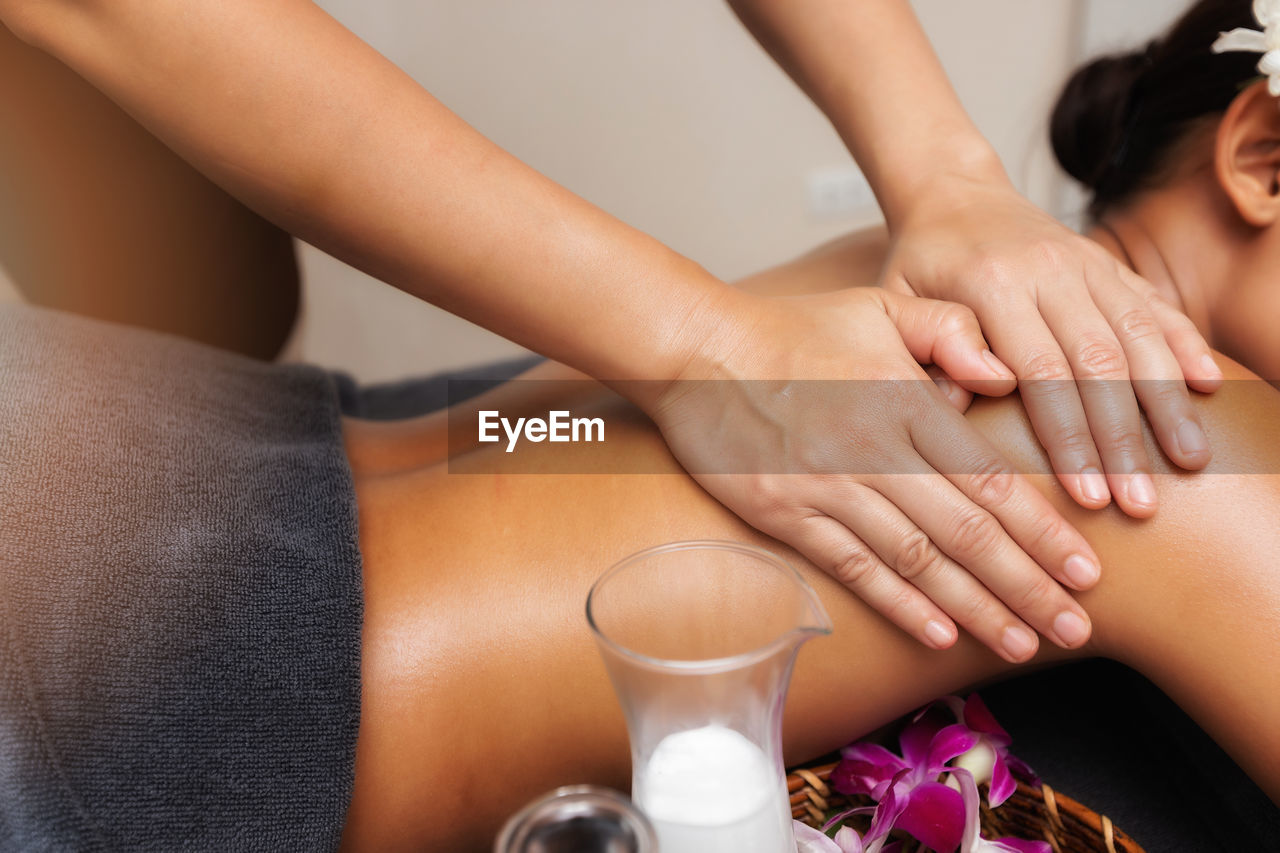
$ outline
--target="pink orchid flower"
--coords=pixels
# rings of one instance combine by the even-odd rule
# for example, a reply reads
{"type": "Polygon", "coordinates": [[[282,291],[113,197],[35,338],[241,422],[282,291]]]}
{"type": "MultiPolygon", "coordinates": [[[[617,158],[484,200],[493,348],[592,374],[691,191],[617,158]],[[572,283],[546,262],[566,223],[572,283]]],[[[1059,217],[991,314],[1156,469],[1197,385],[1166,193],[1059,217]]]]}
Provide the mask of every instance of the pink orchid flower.
{"type": "Polygon", "coordinates": [[[1005,802],[1016,791],[1016,782],[1010,770],[1037,784],[1039,780],[1029,766],[1009,753],[1011,737],[999,724],[978,695],[974,692],[963,702],[957,697],[947,697],[939,701],[948,706],[965,727],[977,737],[976,743],[953,763],[954,767],[969,770],[977,784],[989,784],[988,803],[993,809],[1005,802]]]}
{"type": "MultiPolygon", "coordinates": [[[[862,807],[849,810],[833,817],[822,829],[827,830],[855,814],[873,813],[872,821],[865,838],[859,836],[851,827],[842,826],[831,839],[822,832],[796,822],[796,833],[799,853],[900,853],[903,846],[901,841],[889,842],[888,837],[903,812],[905,801],[900,802],[895,788],[892,784],[887,787],[884,799],[875,807],[862,807]],[[803,836],[806,844],[799,844],[803,836]]],[[[896,774],[899,779],[908,771],[903,770],[896,774]]]]}
{"type": "MultiPolygon", "coordinates": [[[[960,776],[975,785],[989,782],[988,801],[993,808],[1005,802],[1017,788],[1011,769],[1033,780],[1031,768],[1009,754],[1010,737],[975,693],[966,701],[949,696],[921,710],[900,734],[901,757],[877,744],[858,743],[841,750],[842,759],[830,776],[831,786],[840,793],[871,796],[878,804],[873,808],[861,808],[833,816],[824,829],[838,825],[852,814],[873,812],[873,823],[865,838],[859,839],[858,853],[888,853],[896,844],[886,846],[889,832],[899,828],[934,850],[952,853],[970,832],[985,845],[998,844],[977,838],[977,811],[970,815],[963,798],[960,776]]],[[[826,848],[822,853],[845,853],[844,848],[826,848]]],[[[989,846],[981,849],[986,853],[1006,849],[989,846]]]]}
{"type": "Polygon", "coordinates": [[[857,743],[841,750],[842,759],[829,777],[833,788],[843,794],[869,794],[880,803],[875,814],[892,828],[902,829],[935,850],[952,851],[958,846],[963,830],[963,804],[958,790],[938,780],[949,769],[948,762],[972,749],[979,741],[979,735],[961,723],[946,725],[942,714],[926,708],[900,735],[901,758],[878,744],[857,743]]]}

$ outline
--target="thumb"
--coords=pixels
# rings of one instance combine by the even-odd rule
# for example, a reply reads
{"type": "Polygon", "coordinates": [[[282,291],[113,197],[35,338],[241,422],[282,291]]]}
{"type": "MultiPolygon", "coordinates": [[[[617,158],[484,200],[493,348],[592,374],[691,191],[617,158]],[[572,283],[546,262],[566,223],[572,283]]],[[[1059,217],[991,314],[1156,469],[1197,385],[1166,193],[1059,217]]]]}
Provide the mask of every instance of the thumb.
{"type": "Polygon", "coordinates": [[[941,368],[936,365],[929,365],[924,370],[951,406],[962,413],[967,411],[972,402],[974,394],[951,380],[941,368]]]}
{"type": "Polygon", "coordinates": [[[934,364],[942,368],[952,380],[968,390],[991,396],[1007,394],[1016,388],[1016,376],[988,349],[975,314],[967,307],[959,304],[886,292],[884,296],[885,310],[901,335],[911,355],[921,364],[934,364]]]}

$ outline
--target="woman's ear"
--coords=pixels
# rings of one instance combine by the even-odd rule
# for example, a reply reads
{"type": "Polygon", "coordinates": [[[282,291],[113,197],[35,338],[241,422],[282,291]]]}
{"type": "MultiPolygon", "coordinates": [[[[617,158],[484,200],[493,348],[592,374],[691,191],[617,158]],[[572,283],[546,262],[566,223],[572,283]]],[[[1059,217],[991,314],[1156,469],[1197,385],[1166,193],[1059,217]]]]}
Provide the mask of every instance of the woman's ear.
{"type": "Polygon", "coordinates": [[[1215,150],[1215,170],[1218,181],[1243,219],[1255,227],[1266,227],[1280,222],[1280,100],[1268,93],[1267,81],[1263,80],[1247,88],[1233,101],[1219,125],[1215,150]]]}

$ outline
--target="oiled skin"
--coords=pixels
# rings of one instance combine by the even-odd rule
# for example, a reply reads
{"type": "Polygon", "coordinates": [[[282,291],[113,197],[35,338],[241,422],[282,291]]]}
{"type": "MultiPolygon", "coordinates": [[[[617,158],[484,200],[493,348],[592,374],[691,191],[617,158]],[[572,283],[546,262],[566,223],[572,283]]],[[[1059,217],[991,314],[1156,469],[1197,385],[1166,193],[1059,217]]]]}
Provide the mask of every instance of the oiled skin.
{"type": "MultiPolygon", "coordinates": [[[[358,747],[357,786],[346,834],[346,849],[484,849],[497,825],[524,801],[559,784],[591,781],[626,788],[629,772],[624,723],[585,622],[583,606],[590,583],[613,562],[642,548],[668,541],[713,538],[749,541],[787,556],[818,590],[835,623],[834,636],[813,642],[801,652],[788,705],[785,740],[788,760],[802,760],[842,744],[943,693],[1011,673],[1015,669],[967,637],[946,653],[927,650],[779,543],[746,527],[679,471],[654,428],[617,401],[605,405],[611,447],[670,475],[460,474],[469,465],[484,471],[483,450],[447,465],[430,461],[441,446],[430,419],[392,433],[357,422],[348,425],[348,448],[357,478],[366,586],[364,714],[358,747]]],[[[1091,513],[1074,507],[1047,473],[1034,479],[1089,539],[1104,560],[1104,580],[1079,598],[1093,619],[1094,640],[1076,655],[1045,644],[1032,666],[1088,655],[1111,657],[1144,672],[1192,714],[1275,799],[1280,791],[1280,567],[1259,557],[1280,550],[1280,478],[1267,472],[1280,472],[1280,395],[1239,366],[1228,365],[1228,384],[1199,405],[1217,453],[1208,471],[1191,475],[1165,466],[1158,480],[1163,506],[1154,519],[1136,522],[1113,509],[1091,513]]],[[[1022,470],[1049,471],[1017,398],[979,401],[968,415],[1022,470]]],[[[848,274],[875,235],[860,235],[810,258],[755,278],[747,286],[819,289],[848,274]],[[830,263],[841,252],[849,264],[830,263]]],[[[501,405],[501,388],[485,405],[501,405]]]]}
{"type": "MultiPolygon", "coordinates": [[[[585,625],[582,606],[590,582],[620,557],[662,541],[725,537],[762,544],[792,559],[818,589],[836,624],[834,636],[810,644],[801,654],[788,707],[787,756],[796,761],[832,748],[941,693],[1003,675],[1014,669],[966,637],[948,652],[929,652],[784,548],[749,529],[678,471],[652,427],[617,403],[605,403],[616,452],[643,455],[671,475],[459,476],[446,471],[441,417],[390,425],[347,424],[347,448],[356,478],[365,573],[364,698],[354,797],[345,840],[347,850],[485,850],[500,822],[529,797],[562,783],[593,781],[625,788],[629,778],[622,718],[585,625]]],[[[0,29],[0,92],[11,127],[0,169],[23,178],[3,203],[21,238],[0,243],[0,259],[32,301],[130,323],[163,328],[256,356],[276,353],[294,317],[297,283],[290,238],[198,176],[98,93],[0,29]],[[70,199],[63,154],[75,156],[75,187],[96,187],[58,215],[57,201],[70,199]],[[46,141],[68,142],[55,158],[46,141]],[[43,244],[77,251],[32,252],[43,244]]],[[[1094,641],[1078,654],[1111,656],[1144,671],[1198,719],[1275,798],[1280,798],[1280,572],[1270,557],[1280,550],[1280,478],[1216,471],[1279,471],[1280,397],[1258,381],[1233,385],[1199,404],[1217,456],[1206,474],[1160,476],[1161,512],[1140,523],[1111,510],[1087,514],[1067,501],[1047,474],[1036,480],[1089,538],[1104,560],[1104,580],[1081,600],[1093,618],[1094,641]]],[[[802,294],[873,281],[884,252],[882,233],[857,234],[802,261],[740,283],[745,289],[802,294]]],[[[1022,467],[1047,470],[1017,400],[983,401],[969,415],[1022,467]]],[[[1068,656],[1045,643],[1038,664],[1068,656]]],[[[557,365],[539,375],[563,375],[557,365]]]]}

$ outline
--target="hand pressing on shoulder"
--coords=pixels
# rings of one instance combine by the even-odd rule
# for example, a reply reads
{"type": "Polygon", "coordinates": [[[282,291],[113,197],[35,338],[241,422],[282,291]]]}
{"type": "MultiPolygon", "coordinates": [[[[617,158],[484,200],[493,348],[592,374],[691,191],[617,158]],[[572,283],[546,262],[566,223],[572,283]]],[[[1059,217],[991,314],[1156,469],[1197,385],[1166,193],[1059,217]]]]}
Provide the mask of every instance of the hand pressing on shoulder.
{"type": "Polygon", "coordinates": [[[950,300],[971,308],[996,355],[1015,372],[1026,410],[1063,486],[1080,505],[1090,508],[1104,507],[1113,495],[1122,511],[1143,518],[1154,513],[1158,502],[1142,437],[1140,410],[1145,413],[1163,450],[1179,467],[1204,468],[1212,455],[1186,386],[1209,393],[1223,380],[1206,342],[1187,317],[1100,246],[1072,232],[1019,195],[1002,175],[937,179],[892,223],[892,246],[882,286],[894,292],[950,300]]]}
{"type": "Polygon", "coordinates": [[[725,321],[702,343],[680,376],[640,403],[654,419],[677,458],[708,492],[753,526],[791,545],[921,642],[939,649],[955,642],[958,624],[1010,661],[1024,661],[1036,652],[1038,630],[1063,647],[1078,647],[1089,638],[1089,619],[1062,584],[1078,590],[1092,585],[1099,573],[1096,555],[1077,531],[968,424],[960,411],[970,391],[995,395],[1013,390],[1014,376],[987,348],[973,313],[962,306],[865,287],[811,296],[770,299],[741,293],[726,295],[725,321]],[[936,364],[964,389],[952,402],[920,365],[936,364]]]}

